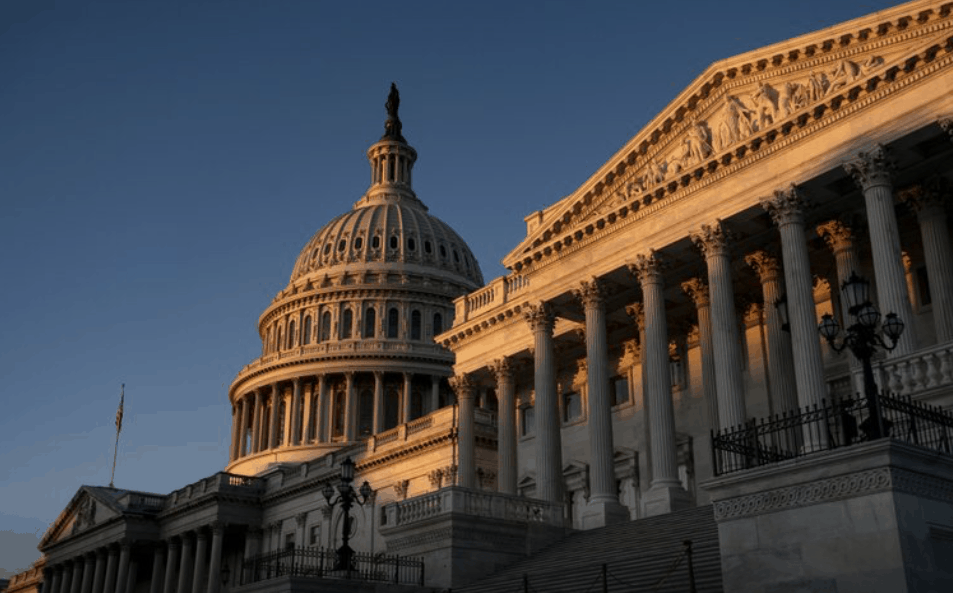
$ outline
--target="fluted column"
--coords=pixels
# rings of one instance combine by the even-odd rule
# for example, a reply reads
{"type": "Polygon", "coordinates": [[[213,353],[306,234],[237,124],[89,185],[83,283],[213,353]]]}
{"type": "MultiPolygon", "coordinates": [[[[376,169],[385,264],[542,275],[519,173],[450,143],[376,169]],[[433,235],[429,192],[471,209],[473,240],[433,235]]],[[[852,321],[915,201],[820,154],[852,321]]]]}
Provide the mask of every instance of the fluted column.
{"type": "Polygon", "coordinates": [[[498,491],[507,494],[517,495],[517,443],[514,368],[511,359],[504,358],[495,360],[491,367],[497,381],[498,409],[497,413],[498,437],[498,491]]]}
{"type": "Polygon", "coordinates": [[[525,318],[532,330],[534,337],[534,374],[536,430],[536,494],[539,499],[557,503],[564,503],[564,484],[562,472],[561,430],[555,380],[555,358],[553,334],[555,319],[549,305],[545,303],[529,306],[525,314],[525,318]]]}
{"type": "Polygon", "coordinates": [[[138,576],[138,569],[139,565],[137,560],[133,557],[131,557],[127,574],[127,578],[124,593],[134,593],[136,587],[138,576]]]}
{"type": "Polygon", "coordinates": [[[411,400],[412,378],[412,373],[404,372],[403,375],[403,386],[402,409],[402,422],[407,424],[411,419],[411,400]]]}
{"type": "Polygon", "coordinates": [[[346,402],[345,409],[345,438],[348,442],[356,440],[357,403],[354,391],[354,372],[345,372],[346,382],[346,387],[345,398],[346,402]]]}
{"type": "Polygon", "coordinates": [[[260,446],[261,432],[260,428],[261,422],[261,415],[263,400],[263,394],[260,388],[255,390],[253,397],[253,407],[252,414],[253,418],[251,430],[252,430],[251,446],[251,453],[256,453],[260,451],[260,446]]]}
{"type": "Polygon", "coordinates": [[[689,495],[682,488],[677,469],[674,418],[669,360],[669,344],[663,288],[664,282],[662,271],[663,266],[660,256],[653,251],[646,255],[639,255],[630,269],[638,278],[642,289],[645,320],[645,341],[643,345],[643,362],[646,372],[648,392],[646,396],[650,427],[652,480],[644,499],[646,516],[656,515],[670,512],[690,505],[689,495]]]}
{"type": "Polygon", "coordinates": [[[194,563],[193,540],[192,536],[187,533],[181,535],[182,541],[180,556],[180,566],[176,593],[190,593],[192,580],[194,563]]]}
{"type": "Polygon", "coordinates": [[[707,284],[699,278],[693,278],[681,283],[682,290],[690,297],[696,308],[698,323],[699,346],[701,357],[701,383],[708,410],[709,427],[716,430],[719,426],[718,417],[718,406],[715,369],[710,316],[710,303],[709,292],[707,284]]]}
{"type": "Polygon", "coordinates": [[[746,419],[740,330],[735,311],[735,301],[732,283],[731,264],[729,248],[730,234],[721,221],[711,225],[703,225],[699,231],[692,234],[691,238],[704,254],[708,270],[712,336],[715,358],[715,370],[720,428],[732,427],[743,423],[746,419]]]}
{"type": "Polygon", "coordinates": [[[384,431],[384,419],[383,383],[383,371],[373,371],[375,381],[374,390],[373,425],[373,432],[376,434],[384,431]]]}
{"type": "Polygon", "coordinates": [[[316,414],[316,442],[329,442],[331,433],[330,426],[329,401],[326,376],[322,374],[318,376],[318,410],[316,414]]]}
{"type": "Polygon", "coordinates": [[[199,529],[196,533],[196,542],[195,559],[193,564],[192,593],[203,593],[206,576],[207,562],[207,557],[208,535],[205,529],[199,529]]]}
{"type": "Polygon", "coordinates": [[[280,444],[279,440],[280,432],[279,427],[280,405],[280,392],[278,383],[271,384],[271,408],[269,420],[269,448],[273,449],[278,448],[280,444]]]}
{"type": "Polygon", "coordinates": [[[69,593],[80,593],[82,579],[83,577],[83,565],[84,563],[82,558],[75,558],[72,562],[69,593]]]}
{"type": "Polygon", "coordinates": [[[785,412],[799,407],[795,385],[792,347],[789,333],[782,330],[782,322],[776,303],[784,293],[780,263],[775,256],[763,250],[759,250],[746,256],[745,261],[757,274],[762,286],[767,337],[768,373],[771,393],[774,399],[776,412],[785,412]]]}
{"type": "Polygon", "coordinates": [[[210,558],[206,589],[207,593],[219,593],[221,584],[221,569],[222,551],[224,532],[224,526],[220,523],[216,523],[212,525],[212,535],[211,558],[210,558]]]}
{"type": "Polygon", "coordinates": [[[949,185],[945,178],[933,177],[924,184],[900,192],[900,199],[910,205],[916,213],[920,228],[929,285],[937,342],[941,343],[953,340],[953,259],[953,248],[950,240],[945,205],[949,195],[949,185]]]}
{"type": "Polygon", "coordinates": [[[307,391],[305,391],[305,385],[302,385],[302,397],[301,428],[300,441],[303,445],[314,441],[314,423],[312,420],[314,416],[315,384],[312,376],[307,386],[307,391]]]}
{"type": "Polygon", "coordinates": [[[94,554],[87,554],[84,559],[84,566],[82,578],[82,584],[80,588],[81,593],[92,593],[93,573],[95,569],[95,564],[96,560],[94,554]]]}
{"type": "Polygon", "coordinates": [[[302,387],[300,377],[293,378],[293,390],[291,408],[290,412],[291,416],[291,428],[288,440],[290,446],[301,444],[302,410],[303,410],[302,401],[302,387]]]}
{"type": "Polygon", "coordinates": [[[175,593],[176,580],[175,579],[175,568],[179,560],[180,544],[179,540],[172,539],[168,543],[168,549],[165,568],[165,573],[163,581],[163,593],[175,593]]]}
{"type": "Polygon", "coordinates": [[[879,306],[881,314],[896,313],[907,326],[901,335],[897,348],[887,356],[901,356],[916,350],[916,335],[912,307],[907,293],[898,226],[894,209],[892,175],[893,165],[884,146],[878,144],[872,151],[859,153],[858,159],[843,165],[863,192],[865,199],[879,306]]]}
{"type": "Polygon", "coordinates": [[[597,278],[582,282],[574,292],[575,297],[583,304],[586,322],[585,330],[588,408],[588,434],[590,446],[590,494],[588,504],[583,514],[582,521],[584,528],[593,528],[628,519],[630,513],[619,503],[614,470],[614,450],[608,370],[608,352],[605,317],[604,289],[597,278]]]}
{"type": "Polygon", "coordinates": [[[155,544],[152,567],[150,586],[150,593],[162,593],[166,559],[166,547],[164,543],[160,541],[155,544]]]}
{"type": "Polygon", "coordinates": [[[809,205],[803,193],[793,186],[785,191],[776,191],[774,197],[762,199],[762,207],[769,213],[780,232],[787,298],[788,312],[793,354],[798,403],[802,407],[821,404],[826,395],[826,384],[824,376],[817,316],[813,293],[813,281],[805,233],[804,211],[809,205]]]}
{"type": "Polygon", "coordinates": [[[103,588],[105,579],[106,561],[106,552],[102,549],[96,550],[96,562],[94,576],[91,590],[94,593],[103,593],[103,588]]]}
{"type": "Polygon", "coordinates": [[[108,556],[105,575],[105,580],[103,589],[104,593],[113,593],[116,591],[117,567],[119,551],[115,545],[109,547],[108,552],[108,556]]]}
{"type": "Polygon", "coordinates": [[[230,437],[229,458],[229,462],[235,461],[238,457],[238,426],[240,419],[240,404],[237,402],[232,405],[231,433],[230,437]]]}
{"type": "Polygon", "coordinates": [[[126,593],[129,574],[129,567],[131,556],[131,543],[127,541],[120,542],[120,552],[117,572],[116,585],[116,593],[126,593]]]}
{"type": "Polygon", "coordinates": [[[61,591],[63,580],[64,569],[61,565],[57,565],[53,570],[53,576],[50,589],[52,593],[61,593],[61,591]]]}
{"type": "Polygon", "coordinates": [[[456,395],[459,406],[458,458],[458,485],[467,488],[476,488],[476,455],[475,432],[475,400],[476,392],[474,383],[468,375],[462,374],[451,378],[450,383],[456,395]]]}
{"type": "MultiPolygon", "coordinates": [[[[816,229],[819,236],[823,238],[835,257],[835,263],[838,285],[834,290],[839,291],[844,282],[854,273],[858,273],[859,267],[854,237],[851,228],[843,222],[838,220],[830,220],[818,225],[816,229]]],[[[850,319],[847,303],[844,299],[840,299],[842,307],[842,320],[848,324],[850,319]]]]}
{"type": "Polygon", "coordinates": [[[248,422],[249,398],[247,394],[239,399],[240,410],[239,415],[238,443],[236,449],[236,459],[246,456],[248,454],[247,445],[247,439],[246,434],[248,422]]]}

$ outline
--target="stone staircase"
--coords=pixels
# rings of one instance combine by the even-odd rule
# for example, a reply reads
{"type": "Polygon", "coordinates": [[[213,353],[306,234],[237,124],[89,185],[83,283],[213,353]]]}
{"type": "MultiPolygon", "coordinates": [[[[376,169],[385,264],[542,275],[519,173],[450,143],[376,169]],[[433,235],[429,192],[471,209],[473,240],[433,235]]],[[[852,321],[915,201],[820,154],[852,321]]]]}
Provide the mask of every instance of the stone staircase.
{"type": "Polygon", "coordinates": [[[723,592],[718,533],[711,505],[576,533],[470,586],[453,589],[454,593],[521,593],[525,590],[531,593],[599,593],[606,591],[613,593],[688,593],[690,589],[686,557],[672,570],[672,566],[685,549],[684,540],[692,540],[694,577],[697,593],[719,593],[723,592]],[[603,589],[603,564],[607,564],[605,581],[608,587],[603,589]],[[658,584],[667,573],[664,583],[658,584]]]}

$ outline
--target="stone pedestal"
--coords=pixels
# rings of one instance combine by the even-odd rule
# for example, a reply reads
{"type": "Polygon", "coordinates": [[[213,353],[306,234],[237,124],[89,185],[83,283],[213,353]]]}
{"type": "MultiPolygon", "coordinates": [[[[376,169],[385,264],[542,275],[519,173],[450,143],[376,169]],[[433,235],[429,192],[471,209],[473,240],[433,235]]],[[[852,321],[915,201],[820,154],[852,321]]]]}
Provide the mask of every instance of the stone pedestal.
{"type": "Polygon", "coordinates": [[[894,593],[953,590],[953,504],[953,459],[909,444],[884,439],[717,478],[701,484],[711,495],[719,531],[724,591],[830,591],[840,593],[894,593]]]}
{"type": "Polygon", "coordinates": [[[625,506],[616,501],[605,501],[593,500],[586,507],[582,516],[582,528],[585,530],[597,528],[616,523],[624,522],[630,520],[630,510],[625,506]]]}

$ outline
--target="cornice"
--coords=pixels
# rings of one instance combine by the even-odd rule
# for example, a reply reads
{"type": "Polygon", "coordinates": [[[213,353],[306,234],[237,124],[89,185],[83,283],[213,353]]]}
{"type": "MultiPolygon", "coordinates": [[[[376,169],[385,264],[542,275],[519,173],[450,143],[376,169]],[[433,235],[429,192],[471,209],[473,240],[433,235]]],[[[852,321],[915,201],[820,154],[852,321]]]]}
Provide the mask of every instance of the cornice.
{"type": "MultiPolygon", "coordinates": [[[[553,260],[552,255],[593,233],[594,224],[606,225],[605,217],[595,221],[585,220],[607,201],[606,196],[615,195],[676,139],[694,122],[694,115],[712,107],[716,101],[726,99],[732,89],[853,57],[947,29],[952,4],[932,2],[915,2],[851,21],[842,25],[771,46],[714,64],[574,193],[549,209],[548,222],[536,229],[504,259],[504,266],[525,274],[544,265],[541,260],[553,260]],[[553,235],[562,235],[561,239],[553,241],[553,235]]],[[[878,68],[873,76],[850,84],[822,101],[796,111],[790,118],[746,138],[742,144],[712,155],[691,172],[650,187],[635,200],[613,209],[617,217],[625,218],[635,206],[640,213],[652,204],[636,204],[646,198],[653,202],[690,185],[690,192],[707,184],[698,184],[738,157],[744,161],[745,152],[760,152],[764,143],[771,144],[779,134],[787,136],[793,127],[804,127],[810,119],[821,120],[841,108],[841,103],[852,102],[872,84],[875,89],[882,73],[878,68]]],[[[933,62],[936,53],[951,50],[949,40],[930,55],[924,55],[918,64],[905,63],[904,68],[916,69],[922,61],[933,62]]],[[[887,82],[895,82],[888,73],[887,82]]]]}
{"type": "Polygon", "coordinates": [[[500,310],[494,311],[492,315],[485,314],[474,320],[463,323],[442,335],[446,336],[439,342],[442,346],[452,351],[455,351],[461,346],[475,336],[487,330],[500,328],[517,324],[525,324],[523,312],[529,310],[531,303],[527,301],[522,301],[500,310]]]}

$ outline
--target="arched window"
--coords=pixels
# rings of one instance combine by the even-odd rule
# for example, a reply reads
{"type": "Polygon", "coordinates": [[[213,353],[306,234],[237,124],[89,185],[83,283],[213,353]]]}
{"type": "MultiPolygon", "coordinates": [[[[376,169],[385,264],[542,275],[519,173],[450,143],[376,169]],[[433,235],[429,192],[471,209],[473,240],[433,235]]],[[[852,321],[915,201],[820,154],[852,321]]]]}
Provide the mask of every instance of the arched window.
{"type": "Polygon", "coordinates": [[[399,313],[396,308],[392,308],[388,311],[387,336],[389,338],[397,338],[399,331],[399,313]]]}
{"type": "Polygon", "coordinates": [[[367,338],[371,338],[375,336],[376,328],[376,310],[373,308],[368,308],[365,312],[363,337],[367,338]]]}
{"type": "Polygon", "coordinates": [[[309,345],[311,340],[312,324],[312,320],[310,315],[305,317],[304,326],[304,333],[302,337],[302,341],[303,345],[309,345]]]}
{"type": "Polygon", "coordinates": [[[384,399],[384,430],[388,430],[395,427],[399,424],[400,406],[400,393],[395,387],[391,386],[385,390],[384,399]]]}
{"type": "Polygon", "coordinates": [[[293,320],[289,322],[289,325],[287,339],[287,348],[292,349],[295,345],[295,321],[293,320]]]}
{"type": "Polygon", "coordinates": [[[443,332],[443,321],[441,313],[434,313],[433,322],[433,335],[435,336],[443,332]]]}
{"type": "Polygon", "coordinates": [[[341,335],[341,339],[349,339],[352,337],[353,313],[351,309],[345,309],[342,316],[341,335]]]}
{"type": "Polygon", "coordinates": [[[329,311],[324,311],[321,317],[320,341],[326,341],[330,339],[331,319],[331,315],[329,311]]]}
{"type": "Polygon", "coordinates": [[[419,311],[414,310],[411,315],[411,340],[421,340],[421,315],[419,311]]]}
{"type": "Polygon", "coordinates": [[[343,436],[345,431],[344,422],[345,424],[345,407],[346,401],[345,392],[343,386],[339,386],[334,392],[333,403],[333,408],[332,437],[338,437],[343,436]]]}

